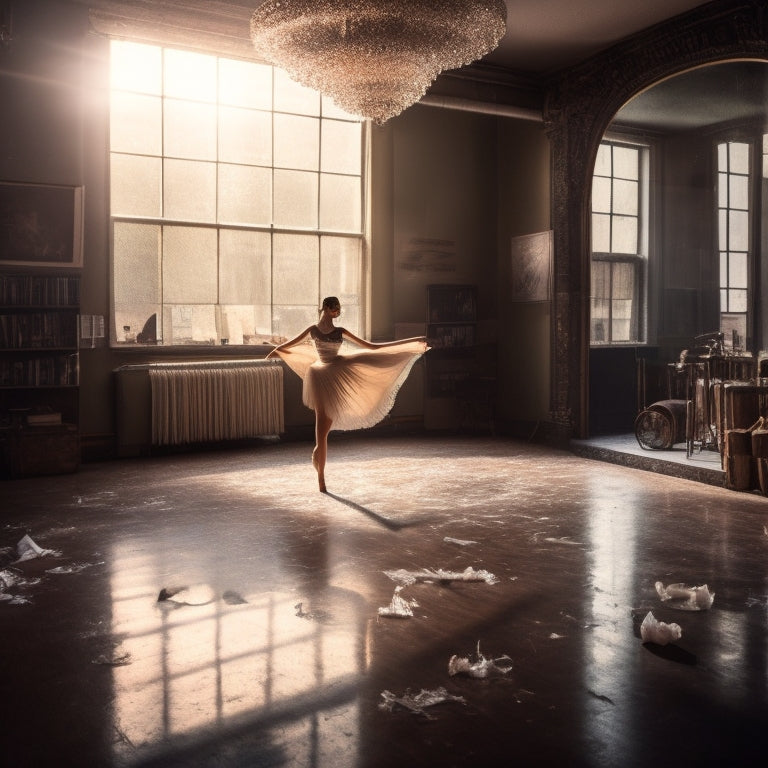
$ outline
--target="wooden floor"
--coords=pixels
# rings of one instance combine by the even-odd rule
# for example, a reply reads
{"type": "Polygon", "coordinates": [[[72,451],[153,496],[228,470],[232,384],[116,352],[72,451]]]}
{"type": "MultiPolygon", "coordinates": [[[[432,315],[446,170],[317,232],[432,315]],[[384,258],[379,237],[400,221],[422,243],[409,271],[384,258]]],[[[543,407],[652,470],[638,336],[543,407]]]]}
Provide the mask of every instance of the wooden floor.
{"type": "Polygon", "coordinates": [[[432,766],[735,766],[759,764],[768,746],[768,498],[502,438],[375,437],[363,434],[331,440],[327,495],[317,492],[308,443],[266,442],[244,448],[85,465],[74,475],[6,481],[0,483],[2,570],[16,579],[0,604],[1,766],[271,766],[353,768],[432,766]],[[710,610],[688,612],[659,599],[655,582],[706,585],[716,594],[710,610]],[[511,670],[485,679],[448,674],[452,655],[478,662],[477,651],[511,670]],[[665,646],[641,642],[640,624],[648,613],[683,630],[680,641],[665,646]],[[385,691],[399,697],[443,690],[449,700],[418,711],[385,703],[385,691]],[[10,565],[17,543],[26,535],[53,554],[10,565]],[[405,579],[400,570],[417,579],[397,593],[412,608],[412,618],[381,617],[405,579]],[[424,581],[424,569],[446,573],[424,581]]]}

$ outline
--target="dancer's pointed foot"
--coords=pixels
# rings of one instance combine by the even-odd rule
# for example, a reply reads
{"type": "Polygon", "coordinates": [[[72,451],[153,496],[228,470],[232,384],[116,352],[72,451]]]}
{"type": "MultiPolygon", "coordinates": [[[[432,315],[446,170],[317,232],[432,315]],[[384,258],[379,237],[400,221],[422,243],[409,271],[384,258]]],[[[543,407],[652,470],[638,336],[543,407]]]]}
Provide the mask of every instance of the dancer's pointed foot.
{"type": "Polygon", "coordinates": [[[317,448],[315,448],[312,453],[312,462],[313,466],[318,474],[319,489],[321,493],[326,493],[327,491],[324,479],[324,473],[320,470],[319,463],[317,459],[316,454],[317,448]]]}

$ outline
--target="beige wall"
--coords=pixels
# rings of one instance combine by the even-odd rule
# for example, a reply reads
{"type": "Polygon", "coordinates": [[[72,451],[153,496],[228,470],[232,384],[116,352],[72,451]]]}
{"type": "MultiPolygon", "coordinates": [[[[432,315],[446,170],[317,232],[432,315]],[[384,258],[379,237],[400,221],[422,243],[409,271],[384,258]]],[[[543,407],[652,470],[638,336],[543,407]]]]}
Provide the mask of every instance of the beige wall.
{"type": "Polygon", "coordinates": [[[534,423],[547,418],[549,409],[550,303],[512,304],[508,299],[510,238],[550,229],[549,146],[542,123],[417,105],[372,133],[373,198],[376,202],[371,250],[372,280],[371,310],[373,337],[391,338],[394,323],[423,323],[426,316],[426,285],[433,283],[470,283],[478,286],[479,341],[497,344],[500,393],[497,415],[510,422],[534,423]],[[432,238],[452,244],[455,252],[449,271],[441,272],[428,266],[416,272],[404,268],[406,249],[411,238],[432,238]]]}

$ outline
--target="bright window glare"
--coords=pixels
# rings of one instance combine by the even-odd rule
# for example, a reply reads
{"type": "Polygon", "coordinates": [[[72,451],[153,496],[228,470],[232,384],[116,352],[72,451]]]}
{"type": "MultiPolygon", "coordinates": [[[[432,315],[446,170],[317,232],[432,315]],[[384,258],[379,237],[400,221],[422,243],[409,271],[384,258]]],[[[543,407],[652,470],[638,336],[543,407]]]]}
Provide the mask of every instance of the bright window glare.
{"type": "Polygon", "coordinates": [[[161,62],[161,49],[153,46],[114,40],[111,47],[111,89],[131,91],[152,94],[160,94],[162,85],[161,78],[162,69],[161,62]]]}
{"type": "Polygon", "coordinates": [[[256,109],[268,110],[272,109],[272,70],[270,66],[235,60],[221,59],[219,63],[219,101],[226,105],[256,109]]]}
{"type": "Polygon", "coordinates": [[[164,91],[166,96],[211,102],[215,102],[217,97],[217,59],[213,56],[172,49],[165,49],[165,74],[164,91]]]}

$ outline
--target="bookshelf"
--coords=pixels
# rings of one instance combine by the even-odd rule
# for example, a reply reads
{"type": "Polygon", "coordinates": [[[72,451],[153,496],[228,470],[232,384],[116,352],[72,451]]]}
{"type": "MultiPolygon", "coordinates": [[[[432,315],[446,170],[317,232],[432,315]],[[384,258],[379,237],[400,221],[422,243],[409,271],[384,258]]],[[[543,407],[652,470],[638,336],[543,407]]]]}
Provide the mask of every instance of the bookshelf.
{"type": "Polygon", "coordinates": [[[494,429],[496,389],[496,344],[482,339],[478,333],[478,309],[477,286],[441,284],[427,286],[427,337],[431,348],[426,357],[426,378],[424,420],[426,429],[494,429]]]}
{"type": "Polygon", "coordinates": [[[75,274],[0,272],[0,443],[3,474],[13,476],[73,471],[79,463],[79,342],[80,276],[75,274]]]}
{"type": "Polygon", "coordinates": [[[477,288],[473,285],[441,285],[427,285],[427,339],[431,349],[427,357],[427,396],[434,398],[449,398],[455,395],[457,383],[468,377],[474,359],[477,342],[477,288]]]}

